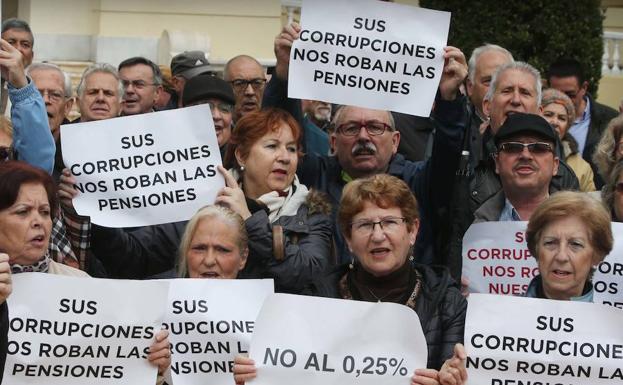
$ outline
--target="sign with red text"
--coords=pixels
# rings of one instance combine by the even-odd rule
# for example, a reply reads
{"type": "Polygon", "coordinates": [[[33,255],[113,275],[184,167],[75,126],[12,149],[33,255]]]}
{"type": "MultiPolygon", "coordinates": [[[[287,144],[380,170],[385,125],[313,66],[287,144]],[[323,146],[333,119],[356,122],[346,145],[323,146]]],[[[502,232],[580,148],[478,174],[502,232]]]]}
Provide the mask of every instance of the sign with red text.
{"type": "Polygon", "coordinates": [[[483,293],[513,295],[521,295],[526,292],[528,285],[533,277],[539,274],[536,261],[528,249],[525,240],[525,230],[528,222],[509,222],[485,222],[472,224],[465,234],[463,240],[463,277],[469,281],[469,293],[483,293]]]}
{"type": "Polygon", "coordinates": [[[249,352],[249,345],[255,325],[255,320],[266,297],[274,291],[274,280],[202,279],[176,279],[168,281],[170,284],[168,312],[163,326],[170,331],[169,338],[171,345],[172,361],[171,370],[173,382],[177,385],[201,385],[207,382],[213,385],[231,385],[233,380],[232,368],[235,355],[249,352]]]}
{"type": "Polygon", "coordinates": [[[9,338],[3,384],[80,385],[84,384],[105,385],[154,385],[156,380],[157,367],[149,363],[146,358],[162,322],[165,311],[168,288],[168,282],[95,279],[87,277],[80,278],[41,273],[21,273],[13,276],[13,292],[7,301],[10,311],[9,338]]]}
{"type": "Polygon", "coordinates": [[[468,357],[466,363],[468,374],[467,385],[549,384],[582,385],[605,385],[618,384],[623,381],[623,312],[614,308],[592,303],[494,295],[472,294],[469,298],[465,327],[465,346],[468,357]]]}
{"type": "Polygon", "coordinates": [[[256,385],[285,384],[314,385],[370,384],[401,385],[407,384],[416,368],[425,368],[427,361],[427,346],[417,314],[409,307],[392,303],[378,303],[282,294],[273,294],[267,298],[258,317],[251,343],[250,357],[256,362],[257,376],[252,383],[256,385]]]}
{"type": "Polygon", "coordinates": [[[614,240],[613,248],[611,252],[598,267],[593,276],[594,302],[606,304],[623,310],[623,223],[611,222],[612,229],[614,240]]]}
{"type": "Polygon", "coordinates": [[[447,41],[450,19],[450,13],[399,4],[369,0],[303,0],[300,37],[294,42],[290,55],[288,96],[294,98],[319,100],[376,109],[396,111],[421,116],[429,117],[443,69],[443,49],[447,41]]]}
{"type": "Polygon", "coordinates": [[[92,223],[109,227],[136,227],[188,220],[198,209],[213,202],[219,189],[224,186],[224,180],[216,168],[222,162],[209,105],[200,105],[185,108],[61,126],[63,161],[77,180],[75,187],[79,193],[73,203],[78,214],[91,217],[92,223]]]}

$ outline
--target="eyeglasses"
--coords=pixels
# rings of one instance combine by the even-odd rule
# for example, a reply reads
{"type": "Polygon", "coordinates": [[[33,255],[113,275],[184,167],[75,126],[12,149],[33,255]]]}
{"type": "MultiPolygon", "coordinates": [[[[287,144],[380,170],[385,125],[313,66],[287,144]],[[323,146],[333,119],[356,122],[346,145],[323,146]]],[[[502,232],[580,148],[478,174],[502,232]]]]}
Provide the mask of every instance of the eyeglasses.
{"type": "Polygon", "coordinates": [[[499,145],[498,152],[505,152],[509,154],[519,154],[523,152],[524,148],[528,148],[529,152],[533,154],[544,154],[549,152],[553,152],[553,148],[549,143],[539,142],[530,143],[512,142],[506,142],[499,145]]]}
{"type": "Polygon", "coordinates": [[[211,111],[214,112],[215,109],[217,109],[222,113],[232,113],[234,107],[230,104],[226,103],[215,103],[207,102],[208,106],[209,106],[211,111]]]}
{"type": "Polygon", "coordinates": [[[343,135],[348,136],[355,136],[359,134],[362,126],[364,127],[368,134],[374,136],[382,135],[386,130],[391,130],[391,127],[387,124],[382,122],[376,121],[363,121],[359,122],[351,121],[352,122],[347,122],[338,126],[336,130],[343,135]]]}
{"type": "Polygon", "coordinates": [[[258,78],[249,80],[243,79],[237,79],[230,82],[235,91],[241,92],[245,91],[250,84],[252,86],[253,90],[257,91],[261,89],[265,84],[266,80],[261,78],[258,78]]]}
{"type": "Polygon", "coordinates": [[[367,236],[371,235],[374,231],[374,227],[378,224],[383,232],[387,234],[394,232],[399,229],[402,223],[406,222],[406,218],[402,217],[387,217],[377,221],[364,220],[356,221],[351,223],[352,230],[359,235],[363,236],[367,236]]]}
{"type": "Polygon", "coordinates": [[[0,146],[0,162],[11,160],[13,156],[13,149],[10,147],[4,146],[0,146]]]}
{"type": "Polygon", "coordinates": [[[142,80],[122,80],[122,84],[124,89],[126,89],[131,85],[136,89],[143,89],[149,86],[157,86],[157,84],[153,83],[148,83],[142,80]]]}
{"type": "Polygon", "coordinates": [[[49,100],[53,102],[57,102],[61,101],[65,97],[64,93],[59,91],[47,89],[40,89],[37,91],[39,91],[42,97],[45,97],[46,93],[49,99],[49,100]]]}

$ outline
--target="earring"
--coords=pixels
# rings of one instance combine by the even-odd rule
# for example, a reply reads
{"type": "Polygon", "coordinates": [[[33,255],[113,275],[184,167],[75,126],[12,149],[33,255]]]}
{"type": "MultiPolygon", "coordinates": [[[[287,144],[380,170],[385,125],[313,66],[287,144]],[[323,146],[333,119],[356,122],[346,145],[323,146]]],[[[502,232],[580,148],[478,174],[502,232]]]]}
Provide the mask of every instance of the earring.
{"type": "Polygon", "coordinates": [[[414,261],[414,256],[412,255],[410,256],[409,257],[409,261],[412,262],[414,261]]]}
{"type": "Polygon", "coordinates": [[[244,171],[245,169],[244,165],[240,165],[239,169],[241,170],[239,171],[244,171]]]}
{"type": "Polygon", "coordinates": [[[348,266],[350,270],[353,270],[354,268],[354,258],[355,257],[351,258],[351,261],[348,266]]]}

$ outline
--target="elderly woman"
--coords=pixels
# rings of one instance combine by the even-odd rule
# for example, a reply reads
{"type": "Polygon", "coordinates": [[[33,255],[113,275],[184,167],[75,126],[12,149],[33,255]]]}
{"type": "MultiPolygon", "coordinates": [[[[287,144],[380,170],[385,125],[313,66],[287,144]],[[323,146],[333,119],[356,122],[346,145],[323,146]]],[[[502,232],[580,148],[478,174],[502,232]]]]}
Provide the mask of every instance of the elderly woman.
{"type": "MultiPolygon", "coordinates": [[[[528,222],[526,237],[528,248],[537,261],[539,273],[531,282],[526,293],[526,297],[531,297],[556,300],[566,300],[588,302],[593,302],[593,288],[591,280],[594,269],[612,249],[613,241],[609,214],[600,202],[584,193],[565,191],[556,193],[538,206],[528,222]]],[[[457,349],[461,352],[445,363],[440,376],[444,385],[462,385],[466,382],[465,353],[462,346],[457,349]]]]}
{"type": "Polygon", "coordinates": [[[306,186],[299,183],[296,171],[300,154],[301,129],[296,121],[285,111],[278,109],[267,109],[247,114],[237,122],[230,139],[225,162],[231,169],[227,171],[221,167],[220,171],[225,177],[226,185],[217,196],[216,203],[228,207],[243,218],[249,239],[249,253],[245,269],[241,273],[242,278],[274,278],[276,292],[300,293],[327,266],[331,258],[332,240],[331,220],[328,215],[329,209],[319,194],[309,191],[306,186]]]}
{"type": "MultiPolygon", "coordinates": [[[[345,186],[339,208],[338,221],[350,251],[356,257],[350,264],[333,268],[327,276],[317,281],[311,286],[309,295],[376,302],[393,302],[407,306],[417,312],[428,346],[428,369],[417,369],[412,379],[412,384],[438,384],[439,370],[446,359],[453,357],[455,345],[463,341],[464,324],[467,305],[456,284],[444,268],[437,269],[412,263],[412,253],[419,226],[417,202],[409,187],[396,177],[382,174],[371,177],[355,180],[345,186]]],[[[234,369],[236,382],[241,383],[255,376],[254,366],[248,358],[238,357],[234,369]]]]}
{"type": "Polygon", "coordinates": [[[248,238],[244,222],[238,214],[223,206],[206,206],[201,209],[189,220],[181,240],[178,265],[178,278],[206,278],[233,279],[237,278],[238,274],[245,266],[248,254],[248,238]]]}
{"type": "MultiPolygon", "coordinates": [[[[7,161],[0,164],[0,252],[8,254],[12,273],[35,272],[73,276],[88,276],[83,271],[53,261],[48,254],[48,246],[52,224],[52,217],[58,208],[58,201],[55,185],[51,176],[42,170],[20,161],[7,161]]],[[[156,340],[150,348],[149,361],[158,366],[160,374],[170,365],[170,357],[166,332],[161,332],[156,335],[156,340]]]]}
{"type": "Polygon", "coordinates": [[[539,275],[533,279],[528,288],[526,295],[530,297],[591,302],[593,298],[592,275],[595,266],[602,262],[612,249],[613,239],[610,216],[600,202],[584,194],[570,191],[555,194],[539,206],[530,219],[526,233],[527,244],[531,254],[535,256],[539,269],[539,275]]]}
{"type": "Polygon", "coordinates": [[[568,131],[575,119],[575,111],[573,103],[567,95],[555,89],[548,89],[543,92],[541,104],[543,116],[557,132],[561,140],[563,149],[564,161],[572,168],[578,179],[581,191],[587,192],[595,190],[594,179],[594,175],[590,164],[584,160],[578,150],[578,145],[576,141],[568,131]]]}
{"type": "Polygon", "coordinates": [[[610,212],[612,217],[612,221],[617,222],[623,222],[623,160],[617,162],[612,170],[609,178],[601,191],[602,202],[610,212]]]}
{"type": "Polygon", "coordinates": [[[595,150],[593,157],[593,161],[597,166],[599,174],[604,181],[608,180],[612,170],[617,161],[623,158],[623,116],[618,116],[610,121],[599,142],[595,150]]]}

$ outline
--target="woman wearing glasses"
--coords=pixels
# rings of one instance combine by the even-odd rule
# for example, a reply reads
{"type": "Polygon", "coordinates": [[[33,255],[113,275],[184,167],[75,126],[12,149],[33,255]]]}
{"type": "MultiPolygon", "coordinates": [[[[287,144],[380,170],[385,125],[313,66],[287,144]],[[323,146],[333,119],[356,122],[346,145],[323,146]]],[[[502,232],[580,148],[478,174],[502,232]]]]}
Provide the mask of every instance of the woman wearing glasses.
{"type": "MultiPolygon", "coordinates": [[[[338,217],[340,229],[354,258],[351,263],[334,268],[327,275],[313,284],[309,293],[317,296],[375,302],[392,302],[408,306],[417,313],[428,345],[428,369],[417,369],[412,379],[411,384],[439,384],[439,370],[444,362],[452,357],[456,344],[463,341],[464,323],[467,304],[455,283],[445,268],[434,268],[412,263],[412,253],[419,226],[418,206],[414,196],[408,186],[398,178],[385,174],[380,174],[371,177],[358,179],[346,185],[341,199],[338,217]]],[[[255,368],[250,358],[238,357],[234,368],[235,380],[239,384],[255,376],[255,368]]]]}
{"type": "Polygon", "coordinates": [[[542,109],[542,115],[550,124],[555,130],[561,139],[564,157],[564,161],[572,168],[578,179],[580,186],[580,191],[588,192],[595,191],[594,176],[591,166],[584,160],[578,150],[578,145],[576,141],[567,131],[575,120],[575,110],[572,102],[566,94],[554,89],[548,89],[543,92],[541,104],[542,109]]]}
{"type": "Polygon", "coordinates": [[[231,209],[244,219],[248,237],[249,253],[246,266],[240,273],[240,278],[274,278],[276,292],[300,293],[329,264],[332,247],[332,226],[328,213],[330,209],[320,195],[309,191],[305,185],[299,183],[296,173],[300,152],[301,131],[299,125],[287,112],[277,109],[266,109],[247,114],[237,122],[230,139],[225,160],[230,169],[219,168],[225,177],[226,185],[218,194],[216,202],[231,209]]]}

